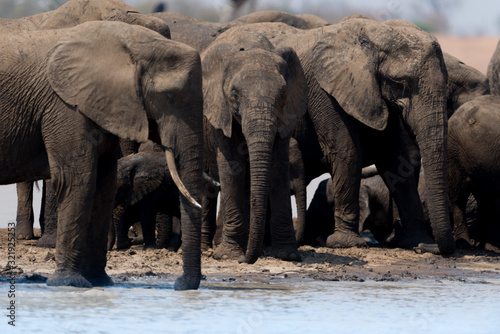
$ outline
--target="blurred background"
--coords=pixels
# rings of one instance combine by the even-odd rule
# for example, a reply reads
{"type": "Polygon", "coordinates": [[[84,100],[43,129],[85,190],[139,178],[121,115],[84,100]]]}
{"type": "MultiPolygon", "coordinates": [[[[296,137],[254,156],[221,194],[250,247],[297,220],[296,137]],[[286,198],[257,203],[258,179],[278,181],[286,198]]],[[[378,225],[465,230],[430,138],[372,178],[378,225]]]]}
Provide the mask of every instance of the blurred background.
{"type": "MultiPolygon", "coordinates": [[[[453,55],[467,64],[476,68],[486,74],[488,63],[496,47],[500,33],[500,1],[495,0],[330,0],[123,0],[144,14],[156,11],[170,11],[209,21],[228,21],[255,11],[268,10],[278,10],[296,14],[314,14],[332,23],[336,23],[342,18],[351,14],[361,14],[379,21],[385,21],[391,19],[405,19],[413,22],[425,30],[435,34],[443,50],[453,55]]],[[[67,0],[0,0],[0,18],[19,18],[55,9],[64,4],[67,0]]],[[[14,221],[17,203],[15,185],[0,186],[0,227],[5,227],[9,221],[14,221]]],[[[308,187],[308,202],[312,199],[315,190],[319,181],[329,176],[326,174],[312,182],[308,187]]],[[[35,189],[34,198],[35,217],[38,217],[41,191],[35,189]]]]}
{"type": "MultiPolygon", "coordinates": [[[[500,34],[500,1],[494,0],[368,0],[238,0],[124,0],[142,13],[148,13],[155,10],[170,11],[209,21],[224,21],[259,10],[279,10],[297,14],[301,13],[315,14],[333,23],[348,15],[355,13],[360,14],[382,21],[390,19],[404,19],[412,21],[424,29],[434,33],[458,35],[464,36],[495,35],[500,34]]],[[[67,0],[2,0],[0,6],[0,18],[17,18],[55,9],[67,0]]]]}

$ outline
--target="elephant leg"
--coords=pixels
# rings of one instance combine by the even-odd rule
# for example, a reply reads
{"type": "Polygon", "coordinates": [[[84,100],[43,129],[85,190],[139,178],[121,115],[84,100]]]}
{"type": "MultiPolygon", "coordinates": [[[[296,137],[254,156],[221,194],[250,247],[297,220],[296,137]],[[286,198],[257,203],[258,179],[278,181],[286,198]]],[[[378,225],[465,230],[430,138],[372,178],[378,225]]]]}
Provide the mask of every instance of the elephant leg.
{"type": "Polygon", "coordinates": [[[246,164],[243,155],[237,154],[230,154],[233,148],[232,143],[226,143],[226,147],[225,154],[218,152],[217,160],[219,172],[221,191],[220,193],[221,199],[220,203],[222,211],[223,226],[222,233],[222,241],[215,250],[213,256],[216,259],[237,259],[244,254],[248,236],[248,226],[245,215],[245,178],[246,164]]]}
{"type": "Polygon", "coordinates": [[[102,155],[99,159],[97,168],[96,187],[95,195],[93,201],[91,220],[88,227],[86,247],[84,256],[82,260],[82,275],[94,286],[112,286],[113,282],[105,271],[107,260],[107,241],[109,229],[112,222],[112,214],[117,186],[117,172],[118,142],[117,137],[112,139],[113,144],[108,152],[102,155]]]}
{"type": "Polygon", "coordinates": [[[363,238],[359,235],[359,192],[361,181],[361,171],[362,163],[360,155],[361,148],[359,144],[357,127],[347,115],[341,114],[339,115],[344,118],[338,121],[338,127],[330,141],[327,150],[328,154],[327,158],[328,162],[331,166],[331,183],[326,186],[331,188],[326,191],[333,194],[334,210],[334,233],[328,236],[326,243],[327,247],[336,248],[359,247],[365,247],[366,243],[363,238]]]}
{"type": "Polygon", "coordinates": [[[289,145],[288,139],[282,139],[278,136],[275,141],[273,151],[274,151],[272,163],[270,195],[269,197],[270,205],[270,227],[273,253],[280,259],[291,261],[300,261],[301,257],[298,251],[293,224],[290,194],[290,176],[289,153],[288,149],[289,145]]]}
{"type": "Polygon", "coordinates": [[[41,237],[38,241],[36,245],[38,247],[56,248],[57,232],[57,204],[55,192],[54,188],[50,180],[44,180],[43,188],[44,190],[44,197],[42,200],[42,205],[44,209],[44,220],[44,228],[41,237]]]}
{"type": "Polygon", "coordinates": [[[470,239],[469,230],[466,221],[466,210],[467,202],[470,192],[463,182],[461,180],[457,183],[449,179],[449,194],[453,228],[453,233],[455,240],[456,247],[462,249],[468,249],[475,243],[470,239]]]}
{"type": "Polygon", "coordinates": [[[149,194],[152,195],[144,199],[141,204],[140,214],[140,218],[142,230],[142,234],[144,242],[144,249],[156,248],[156,235],[155,237],[156,229],[156,220],[158,208],[160,204],[157,198],[153,199],[149,197],[156,197],[155,194],[149,194]]]}
{"type": "Polygon", "coordinates": [[[156,242],[156,248],[161,249],[163,248],[168,249],[170,245],[172,238],[172,230],[173,226],[172,216],[164,213],[156,213],[156,229],[157,233],[156,242]]]}
{"type": "Polygon", "coordinates": [[[33,198],[33,182],[20,182],[16,184],[17,192],[17,214],[16,219],[17,223],[16,226],[15,235],[17,239],[30,240],[34,238],[33,227],[34,220],[34,216],[32,204],[33,198]]]}
{"type": "MultiPolygon", "coordinates": [[[[127,229],[127,235],[132,238],[131,241],[133,245],[139,245],[144,244],[143,226],[142,225],[141,221],[132,224],[130,230],[130,225],[127,229]]],[[[140,211],[143,209],[139,210],[140,211]]]]}
{"type": "MultiPolygon", "coordinates": [[[[56,189],[56,193],[58,200],[58,214],[56,258],[56,271],[47,279],[47,285],[52,286],[60,286],[93,287],[88,279],[83,276],[82,269],[82,261],[87,254],[90,222],[92,209],[96,186],[96,172],[91,167],[89,172],[82,172],[75,176],[77,168],[71,168],[69,173],[62,168],[54,167],[51,166],[52,181],[56,189]],[[73,175],[69,175],[72,171],[73,175]]],[[[57,160],[54,156],[52,159],[57,160]]]]}
{"type": "Polygon", "coordinates": [[[129,228],[135,223],[137,222],[137,209],[134,205],[130,207],[122,208],[122,215],[118,218],[118,222],[116,226],[116,249],[124,249],[128,248],[132,246],[132,242],[128,235],[129,228]]]}
{"type": "Polygon", "coordinates": [[[217,197],[220,191],[213,186],[213,185],[206,181],[205,185],[204,194],[202,202],[202,242],[202,251],[205,251],[213,247],[213,239],[217,229],[216,225],[217,207],[217,197]]]}
{"type": "Polygon", "coordinates": [[[418,193],[418,187],[416,174],[421,163],[413,158],[417,156],[410,151],[406,145],[409,141],[408,136],[399,126],[396,138],[384,142],[384,149],[378,156],[375,164],[386,185],[393,196],[400,219],[400,227],[396,227],[393,237],[387,240],[393,246],[407,249],[411,249],[421,244],[435,244],[430,235],[425,231],[425,219],[420,197],[418,193]]]}
{"type": "Polygon", "coordinates": [[[493,233],[498,233],[498,228],[495,227],[499,224],[498,217],[495,212],[497,211],[495,207],[496,199],[493,194],[489,193],[485,193],[473,192],[477,202],[478,210],[479,238],[480,238],[479,243],[480,247],[484,247],[491,248],[491,245],[498,249],[498,236],[493,233]]]}

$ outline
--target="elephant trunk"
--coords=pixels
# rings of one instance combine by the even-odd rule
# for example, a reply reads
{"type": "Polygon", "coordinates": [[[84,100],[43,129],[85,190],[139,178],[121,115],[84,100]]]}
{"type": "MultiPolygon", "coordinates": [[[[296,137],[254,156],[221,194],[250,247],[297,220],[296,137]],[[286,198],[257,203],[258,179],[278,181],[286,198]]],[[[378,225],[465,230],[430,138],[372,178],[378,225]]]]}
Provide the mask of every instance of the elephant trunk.
{"type": "Polygon", "coordinates": [[[198,289],[201,277],[201,209],[195,203],[201,203],[203,179],[203,160],[202,156],[203,136],[202,113],[202,104],[193,100],[192,109],[180,113],[185,119],[167,122],[162,122],[158,125],[161,142],[165,149],[169,169],[176,184],[182,194],[179,198],[180,206],[182,242],[183,275],[177,279],[174,286],[175,290],[198,289]]]}
{"type": "Polygon", "coordinates": [[[413,102],[414,109],[422,109],[420,110],[415,110],[411,113],[416,116],[414,120],[414,128],[422,159],[422,163],[425,173],[428,198],[427,199],[429,215],[434,237],[441,254],[450,254],[454,252],[455,246],[449,215],[449,201],[447,187],[447,127],[446,104],[444,94],[421,93],[413,102]]]}
{"type": "Polygon", "coordinates": [[[256,122],[252,125],[242,127],[251,131],[245,134],[247,141],[250,163],[250,216],[249,235],[245,258],[239,261],[251,264],[255,263],[262,251],[265,229],[268,199],[270,188],[270,179],[273,147],[276,134],[276,125],[270,125],[267,121],[264,127],[262,122],[256,122]],[[266,128],[267,124],[271,126],[266,128]]]}

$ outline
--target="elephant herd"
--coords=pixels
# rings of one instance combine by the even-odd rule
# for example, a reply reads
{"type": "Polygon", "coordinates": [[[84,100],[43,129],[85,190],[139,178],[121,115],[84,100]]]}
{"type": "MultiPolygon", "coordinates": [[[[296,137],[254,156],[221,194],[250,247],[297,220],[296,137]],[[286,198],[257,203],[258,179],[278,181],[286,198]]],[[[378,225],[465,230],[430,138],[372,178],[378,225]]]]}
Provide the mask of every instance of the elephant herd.
{"type": "Polygon", "coordinates": [[[107,250],[116,242],[120,249],[131,245],[126,233],[131,224],[141,221],[144,246],[178,248],[182,239],[183,274],[176,280],[175,290],[198,289],[201,277],[201,251],[214,246],[213,257],[253,264],[260,257],[265,241],[270,243],[273,255],[283,260],[300,261],[299,245],[316,239],[321,232],[327,247],[367,246],[360,232],[371,225],[376,238],[395,247],[431,249],[444,255],[454,253],[456,244],[475,244],[465,220],[465,204],[471,192],[477,200],[480,241],[498,245],[500,224],[494,224],[495,200],[500,188],[500,160],[495,145],[500,144],[499,118],[494,112],[500,108],[499,84],[500,46],[492,60],[487,77],[452,56],[443,53],[435,37],[407,21],[393,20],[382,23],[354,14],[333,25],[317,17],[274,12],[258,12],[227,23],[205,22],[174,13],[141,14],[118,0],[72,0],[56,10],[17,20],[0,19],[0,124],[0,184],[18,183],[18,238],[33,238],[32,217],[29,212],[31,182],[45,179],[45,224],[39,241],[56,247],[56,269],[46,284],[85,287],[113,285],[105,271],[107,250]],[[370,198],[362,184],[364,166],[376,165],[381,196],[386,199],[389,224],[365,224],[370,198]],[[316,211],[328,217],[324,226],[318,226],[310,211],[306,215],[305,188],[312,179],[324,173],[332,175],[323,187],[325,207],[316,211]],[[289,194],[296,194],[299,217],[294,226],[289,194]]]}

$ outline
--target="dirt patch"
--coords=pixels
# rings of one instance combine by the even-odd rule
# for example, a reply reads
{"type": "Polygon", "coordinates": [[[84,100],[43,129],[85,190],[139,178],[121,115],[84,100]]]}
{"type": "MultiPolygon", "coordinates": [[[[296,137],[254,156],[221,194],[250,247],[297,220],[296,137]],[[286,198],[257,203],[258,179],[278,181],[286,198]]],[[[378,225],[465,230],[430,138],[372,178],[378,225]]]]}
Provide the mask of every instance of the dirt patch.
{"type": "MultiPolygon", "coordinates": [[[[382,248],[366,248],[332,249],[320,247],[302,246],[300,250],[303,262],[287,262],[263,255],[254,265],[242,264],[230,260],[218,261],[211,258],[211,250],[202,255],[202,272],[206,279],[212,281],[250,281],[266,283],[273,281],[293,282],[302,281],[394,281],[408,279],[446,279],[483,282],[487,279],[500,279],[500,254],[483,250],[458,251],[452,256],[446,258],[428,253],[420,254],[410,250],[382,248]]],[[[125,251],[111,250],[108,254],[107,272],[115,282],[126,281],[133,277],[149,276],[173,279],[182,273],[182,261],[180,252],[173,252],[163,249],[143,250],[141,246],[135,246],[125,251]]],[[[15,249],[17,268],[12,272],[15,276],[34,281],[42,281],[55,270],[54,249],[40,248],[35,246],[37,240],[25,241],[18,240],[15,249]]],[[[10,277],[11,271],[7,269],[8,254],[7,229],[0,229],[0,277],[10,277]]],[[[39,235],[38,229],[34,234],[39,235]]]]}

